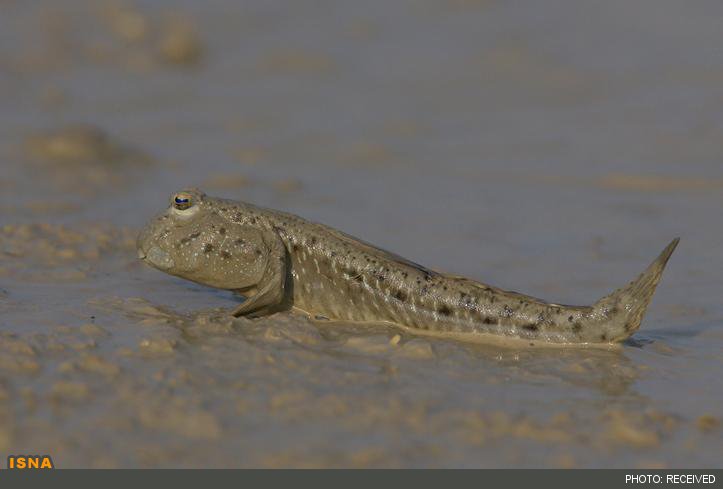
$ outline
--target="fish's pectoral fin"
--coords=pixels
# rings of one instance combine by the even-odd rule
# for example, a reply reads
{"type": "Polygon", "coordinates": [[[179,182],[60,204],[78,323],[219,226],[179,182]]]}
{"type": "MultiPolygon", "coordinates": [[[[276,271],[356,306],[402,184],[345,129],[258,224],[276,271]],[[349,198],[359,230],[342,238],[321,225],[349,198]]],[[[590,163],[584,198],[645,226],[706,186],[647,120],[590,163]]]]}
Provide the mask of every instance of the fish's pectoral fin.
{"type": "Polygon", "coordinates": [[[286,298],[287,268],[287,251],[281,239],[275,231],[263,231],[263,240],[265,245],[266,265],[262,278],[253,289],[255,293],[247,297],[245,301],[234,309],[230,314],[235,317],[245,316],[258,317],[275,312],[283,306],[286,298]]]}
{"type": "Polygon", "coordinates": [[[261,289],[255,294],[246,298],[243,303],[236,307],[231,313],[232,316],[237,317],[245,316],[250,317],[257,317],[265,315],[271,312],[275,306],[279,305],[282,301],[278,299],[278,288],[274,282],[270,281],[261,289]]]}

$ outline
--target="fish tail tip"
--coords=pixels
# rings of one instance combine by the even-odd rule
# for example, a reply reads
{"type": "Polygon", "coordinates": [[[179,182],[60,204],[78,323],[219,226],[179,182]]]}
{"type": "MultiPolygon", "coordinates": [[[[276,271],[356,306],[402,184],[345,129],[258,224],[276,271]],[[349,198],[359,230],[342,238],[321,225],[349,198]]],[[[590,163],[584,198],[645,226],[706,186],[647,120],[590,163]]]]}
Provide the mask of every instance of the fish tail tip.
{"type": "Polygon", "coordinates": [[[621,316],[610,318],[615,322],[619,322],[623,327],[616,339],[620,341],[629,336],[640,327],[640,325],[662,276],[664,270],[672,254],[680,242],[680,237],[675,237],[660,254],[639,277],[628,285],[614,292],[597,303],[606,308],[614,304],[621,306],[616,309],[623,312],[621,316]]]}
{"type": "Polygon", "coordinates": [[[670,257],[677,247],[680,242],[680,237],[676,237],[671,241],[661,254],[661,258],[663,258],[666,263],[670,257]]]}

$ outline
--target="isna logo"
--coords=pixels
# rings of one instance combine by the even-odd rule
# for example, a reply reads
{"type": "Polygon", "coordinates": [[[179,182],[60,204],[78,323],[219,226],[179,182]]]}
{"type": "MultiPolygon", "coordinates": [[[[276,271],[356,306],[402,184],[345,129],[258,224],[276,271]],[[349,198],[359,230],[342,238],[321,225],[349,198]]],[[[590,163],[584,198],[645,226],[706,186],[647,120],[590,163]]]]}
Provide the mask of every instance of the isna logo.
{"type": "Polygon", "coordinates": [[[51,457],[48,455],[10,455],[7,459],[7,469],[54,469],[55,467],[51,457]]]}

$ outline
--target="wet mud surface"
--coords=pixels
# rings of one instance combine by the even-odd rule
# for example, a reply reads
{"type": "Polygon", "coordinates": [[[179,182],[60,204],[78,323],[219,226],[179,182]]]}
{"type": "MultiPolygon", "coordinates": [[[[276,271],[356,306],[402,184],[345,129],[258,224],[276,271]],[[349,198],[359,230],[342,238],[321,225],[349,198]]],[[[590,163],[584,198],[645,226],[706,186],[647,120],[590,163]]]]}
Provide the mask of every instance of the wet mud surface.
{"type": "Polygon", "coordinates": [[[358,4],[221,2],[3,2],[0,6],[0,232],[0,455],[47,452],[60,467],[719,467],[723,448],[723,319],[720,209],[723,203],[723,61],[718,54],[720,6],[710,3],[695,9],[676,2],[609,2],[592,12],[572,1],[518,7],[495,1],[435,1],[358,4]],[[683,237],[639,332],[621,347],[560,349],[463,342],[382,326],[321,322],[286,313],[260,319],[234,319],[225,314],[240,299],[144,268],[136,256],[134,238],[141,224],[165,206],[170,192],[186,186],[285,210],[326,223],[431,267],[564,303],[588,304],[633,278],[673,236],[683,237]]]}

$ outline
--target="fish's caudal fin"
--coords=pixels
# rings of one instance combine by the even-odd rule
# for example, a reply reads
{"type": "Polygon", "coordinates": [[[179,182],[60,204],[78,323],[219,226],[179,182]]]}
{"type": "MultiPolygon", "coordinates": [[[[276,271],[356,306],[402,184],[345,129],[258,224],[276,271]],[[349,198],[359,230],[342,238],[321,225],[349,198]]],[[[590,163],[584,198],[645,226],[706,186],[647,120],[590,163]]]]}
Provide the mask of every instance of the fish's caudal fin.
{"type": "Polygon", "coordinates": [[[593,305],[594,314],[607,320],[607,341],[623,341],[639,328],[644,315],[660,280],[664,269],[669,259],[679,242],[679,237],[671,242],[653,262],[638,278],[626,286],[601,299],[593,305]]]}

